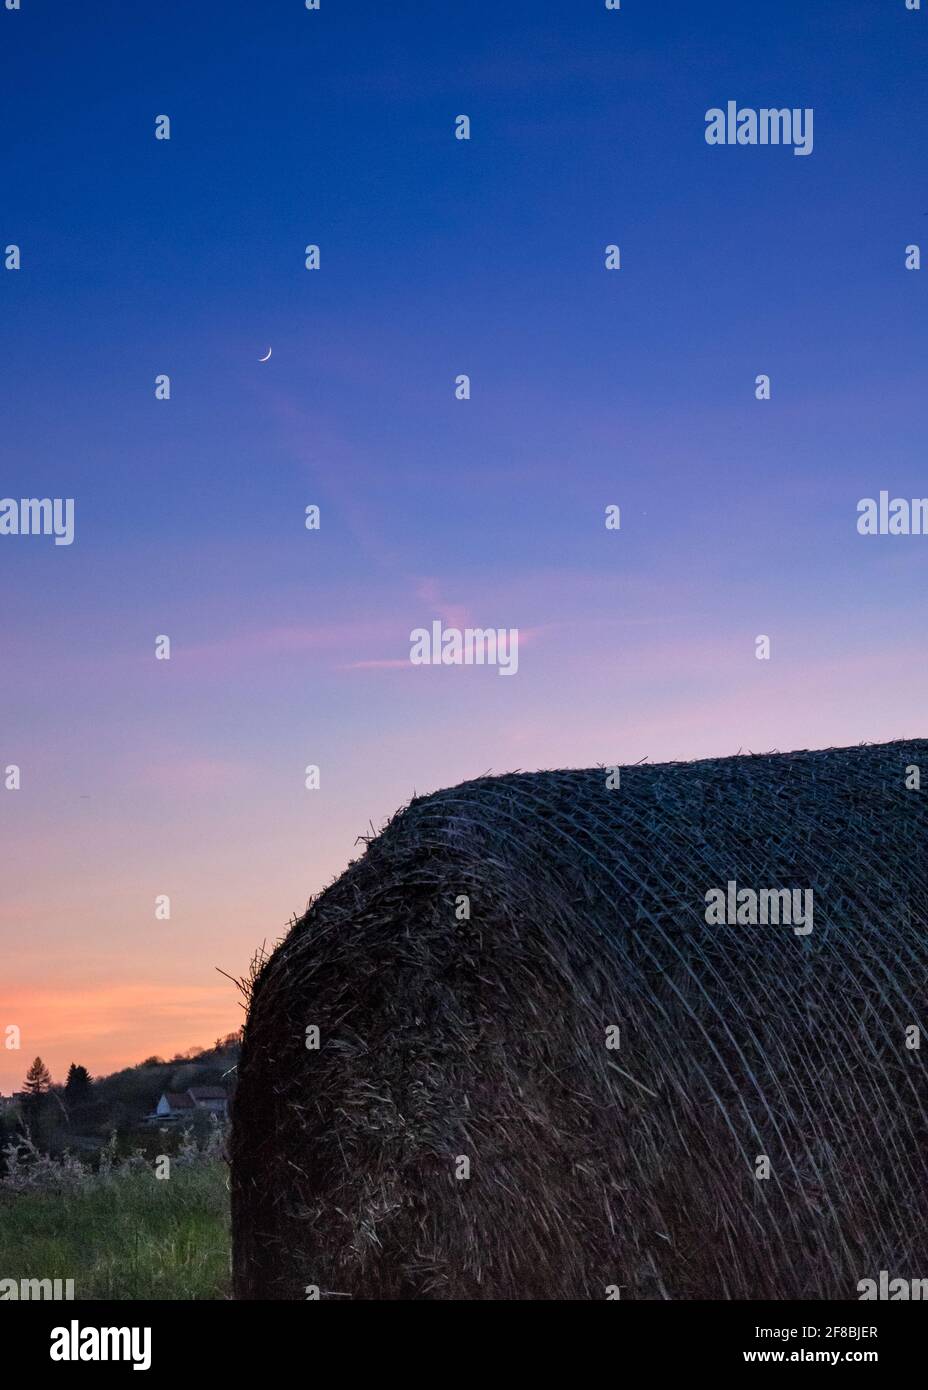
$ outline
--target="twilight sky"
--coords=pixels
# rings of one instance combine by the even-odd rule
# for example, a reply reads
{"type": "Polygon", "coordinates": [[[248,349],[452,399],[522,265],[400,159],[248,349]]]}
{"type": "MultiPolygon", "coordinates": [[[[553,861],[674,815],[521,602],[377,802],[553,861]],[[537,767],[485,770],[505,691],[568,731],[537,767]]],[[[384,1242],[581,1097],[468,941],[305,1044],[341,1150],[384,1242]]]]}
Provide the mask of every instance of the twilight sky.
{"type": "Polygon", "coordinates": [[[0,1092],[16,1088],[37,1052],[60,1080],[72,1059],[98,1072],[211,1040],[241,1022],[233,976],[357,853],[356,840],[413,796],[487,771],[672,759],[925,736],[928,536],[858,536],[859,498],[926,495],[925,282],[903,264],[908,243],[927,245],[928,16],[896,0],[627,0],[613,13],[599,0],[326,0],[312,13],[298,0],[162,0],[158,5],[22,0],[21,11],[0,10],[0,247],[21,246],[22,269],[0,272],[0,495],[75,498],[75,543],[0,535],[0,767],[21,766],[21,790],[0,789],[0,1024],[22,1028],[22,1051],[0,1050],[0,1092]],[[432,621],[520,629],[519,671],[409,665],[409,632],[432,621]],[[814,149],[707,146],[704,113],[727,103],[814,108],[814,149]],[[171,921],[155,921],[155,895],[171,895],[171,921]],[[771,375],[772,400],[754,399],[756,374],[771,375]],[[322,507],[321,530],[304,530],[306,504],[322,507]],[[605,530],[607,504],[622,506],[622,530],[605,530]],[[155,661],[156,635],[171,636],[172,660],[155,661]],[[621,246],[622,270],[604,269],[605,246],[621,246]],[[304,269],[306,244],[321,246],[321,270],[304,269]],[[457,374],[471,375],[472,399],[454,399],[457,374]],[[171,375],[171,401],[155,400],[157,374],[171,375]],[[304,789],[306,764],[321,766],[321,789],[304,789]],[[771,636],[771,660],[755,660],[756,635],[771,636]],[[171,116],[171,141],[153,138],[159,114],[171,116]],[[470,142],[453,138],[460,113],[471,116],[470,142]]]}

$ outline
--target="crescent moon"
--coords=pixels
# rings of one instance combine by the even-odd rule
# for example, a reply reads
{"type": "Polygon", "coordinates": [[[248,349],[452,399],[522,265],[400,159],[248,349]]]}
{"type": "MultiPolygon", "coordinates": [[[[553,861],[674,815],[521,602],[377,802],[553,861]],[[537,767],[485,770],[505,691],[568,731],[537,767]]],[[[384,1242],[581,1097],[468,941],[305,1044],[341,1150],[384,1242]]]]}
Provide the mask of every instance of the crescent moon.
{"type": "Polygon", "coordinates": [[[262,362],[269,360],[272,354],[272,349],[273,348],[269,347],[267,355],[265,357],[259,358],[259,361],[262,362]]]}

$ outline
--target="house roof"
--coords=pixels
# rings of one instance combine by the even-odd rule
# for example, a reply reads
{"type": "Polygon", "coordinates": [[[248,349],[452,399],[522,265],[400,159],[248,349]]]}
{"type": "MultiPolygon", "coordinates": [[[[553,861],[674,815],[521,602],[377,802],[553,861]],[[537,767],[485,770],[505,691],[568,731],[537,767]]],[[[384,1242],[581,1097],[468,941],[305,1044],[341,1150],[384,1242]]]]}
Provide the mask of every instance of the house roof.
{"type": "Polygon", "coordinates": [[[178,1109],[193,1108],[195,1103],[189,1092],[185,1093],[174,1093],[164,1092],[164,1098],[172,1109],[178,1109]]]}
{"type": "Polygon", "coordinates": [[[227,1099],[226,1091],[222,1087],[206,1086],[196,1086],[189,1089],[188,1094],[192,1097],[194,1101],[207,1100],[223,1100],[227,1099]]]}

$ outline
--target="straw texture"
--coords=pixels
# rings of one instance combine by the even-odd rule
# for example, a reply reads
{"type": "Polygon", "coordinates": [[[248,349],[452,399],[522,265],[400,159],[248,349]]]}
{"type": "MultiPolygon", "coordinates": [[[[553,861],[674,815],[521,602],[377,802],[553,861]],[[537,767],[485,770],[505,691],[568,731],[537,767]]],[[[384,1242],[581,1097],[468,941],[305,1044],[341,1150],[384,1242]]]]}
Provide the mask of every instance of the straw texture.
{"type": "Polygon", "coordinates": [[[487,777],[412,801],[310,907],[254,979],[234,1107],[232,1170],[235,1296],[299,1300],[315,1285],[323,1298],[604,1299],[610,1287],[624,1298],[854,1298],[864,1277],[928,1275],[928,1109],[922,1049],[907,1046],[924,1027],[928,960],[928,791],[906,787],[913,765],[928,775],[928,742],[625,767],[615,788],[603,768],[487,777]],[[812,890],[815,926],[804,936],[785,924],[707,923],[705,893],[733,881],[741,888],[812,890]],[[305,1046],[311,1026],[319,1029],[319,1048],[305,1046]]]}

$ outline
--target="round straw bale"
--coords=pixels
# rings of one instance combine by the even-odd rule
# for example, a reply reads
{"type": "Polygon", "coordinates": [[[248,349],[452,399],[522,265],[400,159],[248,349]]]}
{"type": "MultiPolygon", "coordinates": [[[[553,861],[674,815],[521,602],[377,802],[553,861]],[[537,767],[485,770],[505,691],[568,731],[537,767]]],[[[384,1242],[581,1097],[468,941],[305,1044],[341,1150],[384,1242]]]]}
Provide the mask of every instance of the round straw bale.
{"type": "Polygon", "coordinates": [[[923,1058],[928,968],[927,740],[832,750],[483,778],[412,801],[309,908],[254,979],[236,1091],[231,1149],[235,1295],[240,1298],[670,1299],[857,1298],[861,1279],[928,1276],[928,1109],[923,1058]]]}

